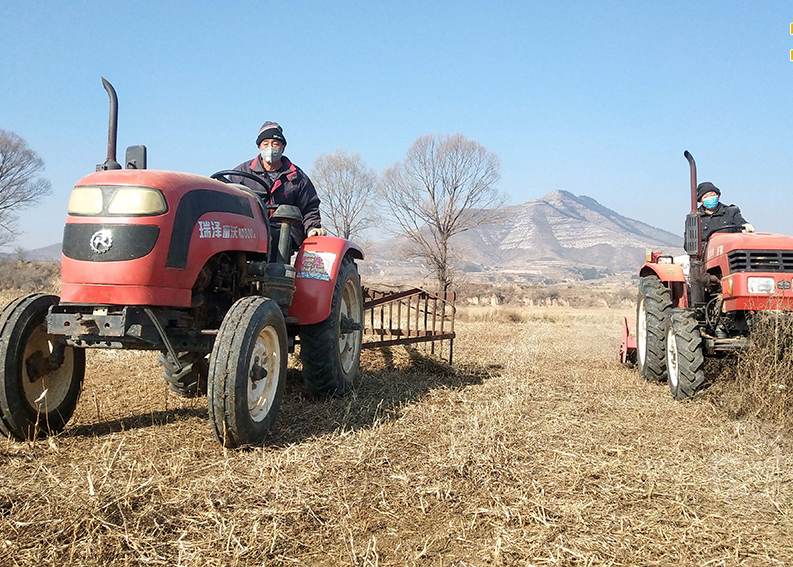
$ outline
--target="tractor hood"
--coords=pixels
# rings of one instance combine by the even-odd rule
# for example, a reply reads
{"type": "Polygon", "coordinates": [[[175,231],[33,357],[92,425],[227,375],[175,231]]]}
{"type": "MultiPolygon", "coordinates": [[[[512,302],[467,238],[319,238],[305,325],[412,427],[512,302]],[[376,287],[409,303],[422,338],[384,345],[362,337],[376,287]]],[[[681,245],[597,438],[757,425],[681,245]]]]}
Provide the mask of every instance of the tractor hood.
{"type": "Polygon", "coordinates": [[[199,189],[211,190],[240,195],[247,198],[247,193],[237,188],[210,178],[194,174],[179,172],[151,170],[133,170],[113,170],[101,171],[90,174],[80,180],[75,186],[120,186],[127,185],[153,188],[163,191],[167,197],[169,193],[178,198],[187,192],[199,189]]]}
{"type": "Polygon", "coordinates": [[[745,271],[793,272],[793,237],[784,235],[765,233],[741,233],[723,234],[717,233],[712,236],[707,244],[706,257],[706,267],[710,269],[720,265],[722,274],[745,271]]]}
{"type": "Polygon", "coordinates": [[[717,233],[711,236],[707,245],[707,251],[706,260],[710,260],[718,256],[729,253],[734,250],[759,250],[768,251],[772,250],[793,252],[793,237],[784,235],[765,233],[717,233]]]}

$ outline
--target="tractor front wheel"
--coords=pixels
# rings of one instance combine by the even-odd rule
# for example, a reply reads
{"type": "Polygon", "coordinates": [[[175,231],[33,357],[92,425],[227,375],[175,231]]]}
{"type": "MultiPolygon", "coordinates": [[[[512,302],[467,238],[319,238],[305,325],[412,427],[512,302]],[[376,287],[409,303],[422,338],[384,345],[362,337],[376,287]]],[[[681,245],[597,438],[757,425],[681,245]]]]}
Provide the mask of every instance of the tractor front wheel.
{"type": "Polygon", "coordinates": [[[210,420],[215,436],[224,446],[229,448],[262,443],[276,418],[283,395],[287,364],[287,333],[284,318],[280,308],[274,301],[261,297],[247,297],[239,300],[233,305],[224,318],[215,341],[210,359],[207,394],[210,420]]]}
{"type": "Polygon", "coordinates": [[[350,389],[359,369],[362,338],[363,310],[363,296],[356,264],[348,255],[342,262],[336,281],[333,294],[330,313],[327,319],[317,324],[305,325],[300,328],[300,356],[303,367],[302,372],[307,390],[314,396],[335,395],[342,395],[350,389]]]}
{"type": "Polygon", "coordinates": [[[640,375],[647,381],[661,382],[667,378],[666,359],[666,328],[672,306],[671,296],[669,290],[656,276],[645,276],[640,279],[637,303],[636,330],[637,354],[637,364],[640,375]]]}
{"type": "Polygon", "coordinates": [[[50,306],[58,303],[59,297],[51,295],[35,294],[18,299],[6,306],[0,314],[0,431],[19,440],[32,439],[42,435],[61,431],[74,413],[82,386],[85,372],[85,353],[83,349],[67,346],[64,338],[47,334],[46,317],[50,306]]]}
{"type": "Polygon", "coordinates": [[[683,309],[674,309],[667,324],[666,343],[666,354],[668,373],[668,381],[672,395],[677,401],[693,397],[703,388],[705,383],[704,358],[701,336],[698,327],[698,323],[691,312],[683,309]]]}

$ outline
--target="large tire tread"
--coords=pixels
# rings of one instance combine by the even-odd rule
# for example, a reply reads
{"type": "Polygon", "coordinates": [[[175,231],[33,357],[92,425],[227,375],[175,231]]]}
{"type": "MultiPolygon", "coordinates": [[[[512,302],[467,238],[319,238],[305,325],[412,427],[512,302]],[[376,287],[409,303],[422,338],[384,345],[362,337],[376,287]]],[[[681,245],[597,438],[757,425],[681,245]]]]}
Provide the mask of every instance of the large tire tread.
{"type": "Polygon", "coordinates": [[[178,371],[169,354],[161,353],[158,359],[163,368],[163,377],[168,384],[171,391],[184,398],[194,398],[205,394],[207,390],[207,383],[208,367],[204,353],[196,352],[182,352],[177,354],[179,361],[182,365],[182,370],[178,371]]]}
{"type": "Polygon", "coordinates": [[[339,314],[343,291],[348,277],[352,277],[360,288],[360,279],[355,262],[348,254],[343,259],[336,278],[329,316],[323,321],[315,324],[300,326],[300,357],[303,368],[302,372],[306,389],[314,397],[333,396],[341,396],[347,393],[350,389],[358,369],[357,364],[348,377],[341,369],[338,352],[339,314]]]}
{"type": "Polygon", "coordinates": [[[645,303],[647,338],[644,365],[637,355],[637,361],[639,372],[645,380],[653,382],[662,382],[667,379],[666,356],[666,332],[667,324],[672,308],[672,303],[669,289],[655,276],[646,276],[641,278],[639,285],[639,301],[637,301],[637,326],[640,319],[638,311],[643,297],[645,303]]]}
{"type": "Polygon", "coordinates": [[[706,377],[704,369],[704,355],[702,347],[702,340],[697,321],[690,312],[684,309],[673,309],[669,323],[673,330],[677,347],[678,361],[678,383],[675,388],[672,380],[669,381],[671,393],[676,400],[683,400],[693,397],[703,390],[706,384],[706,377]]]}

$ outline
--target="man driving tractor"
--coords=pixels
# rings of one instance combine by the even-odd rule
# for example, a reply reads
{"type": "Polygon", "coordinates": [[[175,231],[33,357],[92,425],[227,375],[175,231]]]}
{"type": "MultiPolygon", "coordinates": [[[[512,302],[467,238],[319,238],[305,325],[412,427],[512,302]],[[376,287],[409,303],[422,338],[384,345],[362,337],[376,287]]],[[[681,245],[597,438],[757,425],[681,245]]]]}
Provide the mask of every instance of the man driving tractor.
{"type": "Polygon", "coordinates": [[[744,219],[738,207],[734,205],[726,205],[720,202],[719,198],[721,194],[720,189],[710,182],[702,182],[697,187],[697,199],[700,205],[698,209],[701,217],[702,235],[702,241],[706,244],[711,234],[717,231],[724,232],[743,232],[750,233],[756,229],[744,219]]]}
{"type": "MultiPolygon", "coordinates": [[[[270,203],[280,205],[284,204],[298,206],[304,218],[302,224],[295,224],[292,228],[292,238],[297,249],[306,237],[325,236],[327,232],[322,228],[319,208],[320,200],[309,177],[283,154],[284,149],[287,144],[282,128],[278,123],[266,121],[259,130],[255,141],[260,153],[252,161],[246,161],[234,168],[237,171],[251,173],[259,177],[270,190],[270,203]]],[[[242,184],[260,194],[262,187],[254,181],[241,176],[230,175],[231,182],[242,184]]]]}

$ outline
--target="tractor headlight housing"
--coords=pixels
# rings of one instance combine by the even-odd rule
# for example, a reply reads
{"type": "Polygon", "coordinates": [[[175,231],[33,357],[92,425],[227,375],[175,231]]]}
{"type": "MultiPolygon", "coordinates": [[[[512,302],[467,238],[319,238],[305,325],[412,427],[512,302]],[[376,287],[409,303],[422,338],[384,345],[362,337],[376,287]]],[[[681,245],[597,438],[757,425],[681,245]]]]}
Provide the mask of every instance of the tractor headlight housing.
{"type": "Polygon", "coordinates": [[[132,186],[80,186],[73,189],[69,200],[68,213],[81,216],[99,216],[105,214],[115,216],[149,216],[162,214],[168,211],[167,203],[161,191],[152,188],[132,186]]]}
{"type": "Polygon", "coordinates": [[[103,209],[103,193],[101,188],[97,187],[75,187],[71,193],[68,205],[68,213],[79,215],[98,215],[102,213],[103,209]]]}
{"type": "Polygon", "coordinates": [[[112,197],[108,206],[108,213],[111,215],[154,215],[161,214],[167,211],[167,206],[164,197],[161,192],[155,189],[138,187],[123,187],[116,190],[112,197]]]}
{"type": "Polygon", "coordinates": [[[775,290],[775,278],[771,277],[747,277],[747,289],[750,294],[772,294],[775,290]]]}

